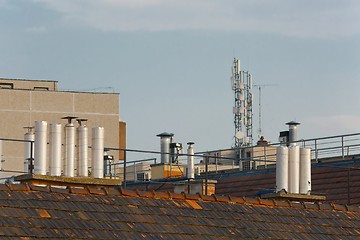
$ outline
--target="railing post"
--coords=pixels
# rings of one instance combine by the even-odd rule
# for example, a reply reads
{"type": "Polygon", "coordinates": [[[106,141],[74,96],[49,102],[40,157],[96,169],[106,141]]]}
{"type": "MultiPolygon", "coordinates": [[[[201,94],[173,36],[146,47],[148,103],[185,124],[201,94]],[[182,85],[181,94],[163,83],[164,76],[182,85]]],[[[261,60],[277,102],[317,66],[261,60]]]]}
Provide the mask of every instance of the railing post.
{"type": "Polygon", "coordinates": [[[124,161],[123,165],[124,163],[123,168],[123,186],[125,190],[126,186],[126,150],[124,150],[124,161]]]}
{"type": "Polygon", "coordinates": [[[267,167],[267,157],[266,146],[264,146],[264,163],[266,169],[267,167]]]}
{"type": "Polygon", "coordinates": [[[34,141],[31,141],[30,148],[30,158],[28,158],[28,169],[29,167],[28,173],[33,174],[34,170],[34,160],[33,156],[34,152],[34,141]]]}
{"type": "Polygon", "coordinates": [[[315,138],[315,162],[318,163],[318,152],[317,141],[315,138]]]}
{"type": "Polygon", "coordinates": [[[208,195],[208,156],[206,156],[205,159],[205,195],[208,195]]]}
{"type": "Polygon", "coordinates": [[[216,172],[217,174],[218,172],[218,161],[217,154],[219,153],[214,153],[216,154],[215,158],[216,172]]]}
{"type": "Polygon", "coordinates": [[[342,135],[341,139],[342,147],[342,158],[344,161],[344,138],[342,135]]]}

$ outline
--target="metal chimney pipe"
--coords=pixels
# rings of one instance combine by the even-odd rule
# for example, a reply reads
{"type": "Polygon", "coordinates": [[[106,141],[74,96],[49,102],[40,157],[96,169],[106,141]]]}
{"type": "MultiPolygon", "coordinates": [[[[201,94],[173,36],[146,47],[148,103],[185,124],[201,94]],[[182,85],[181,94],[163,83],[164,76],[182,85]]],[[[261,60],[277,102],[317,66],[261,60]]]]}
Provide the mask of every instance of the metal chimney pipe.
{"type": "Polygon", "coordinates": [[[194,161],[194,146],[193,148],[194,142],[188,142],[187,145],[188,143],[187,155],[188,153],[187,168],[187,178],[189,179],[193,179],[195,178],[194,161]]]}
{"type": "Polygon", "coordinates": [[[161,159],[161,163],[165,164],[169,164],[170,162],[170,155],[169,157],[170,151],[170,146],[171,140],[174,135],[175,134],[165,132],[164,133],[158,134],[157,137],[160,137],[160,145],[161,159]]]}
{"type": "Polygon", "coordinates": [[[299,146],[293,145],[289,147],[289,185],[288,187],[289,193],[293,193],[298,194],[299,192],[300,182],[299,184],[300,178],[300,164],[299,160],[300,156],[299,150],[299,146]]]}
{"type": "Polygon", "coordinates": [[[24,141],[25,139],[24,146],[24,150],[25,148],[24,155],[24,172],[29,173],[29,161],[32,161],[34,158],[34,150],[33,146],[35,138],[35,135],[33,131],[34,127],[23,127],[29,131],[25,133],[24,136],[24,141]]]}
{"type": "Polygon", "coordinates": [[[104,176],[104,128],[102,127],[96,127],[92,128],[92,177],[95,178],[103,178],[104,176]]]}
{"type": "Polygon", "coordinates": [[[67,118],[68,122],[65,126],[65,152],[64,171],[64,175],[68,177],[74,177],[75,159],[75,129],[72,120],[77,118],[78,117],[69,116],[61,118],[66,120],[67,118]]]}
{"type": "Polygon", "coordinates": [[[85,123],[88,119],[76,119],[79,124],[79,125],[77,129],[78,143],[78,176],[85,177],[89,176],[88,175],[88,129],[85,123]]]}
{"type": "Polygon", "coordinates": [[[289,152],[288,147],[280,146],[276,148],[276,192],[278,192],[284,189],[287,193],[288,191],[288,177],[289,167],[288,169],[289,164],[289,160],[288,156],[289,152]]]}
{"type": "Polygon", "coordinates": [[[45,121],[36,121],[35,124],[35,151],[34,156],[35,154],[34,163],[34,174],[46,175],[46,169],[47,171],[46,163],[46,159],[47,139],[47,122],[45,121]]]}
{"type": "Polygon", "coordinates": [[[311,190],[311,149],[307,148],[300,148],[300,194],[310,194],[311,190]]]}
{"type": "Polygon", "coordinates": [[[291,121],[285,124],[289,126],[289,141],[290,145],[296,145],[297,137],[297,126],[301,124],[300,123],[293,121],[291,121]]]}
{"type": "Polygon", "coordinates": [[[50,151],[51,156],[50,169],[50,175],[53,176],[61,176],[61,144],[62,146],[61,139],[61,133],[62,129],[61,128],[61,124],[50,124],[50,151]]]}

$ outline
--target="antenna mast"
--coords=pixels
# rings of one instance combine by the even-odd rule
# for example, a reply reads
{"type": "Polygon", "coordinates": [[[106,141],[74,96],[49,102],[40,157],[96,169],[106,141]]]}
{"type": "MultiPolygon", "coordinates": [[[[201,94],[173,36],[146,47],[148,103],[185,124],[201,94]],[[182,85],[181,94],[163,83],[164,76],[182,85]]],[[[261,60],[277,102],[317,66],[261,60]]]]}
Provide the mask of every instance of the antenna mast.
{"type": "Polygon", "coordinates": [[[259,140],[262,136],[262,87],[269,86],[276,86],[279,84],[256,84],[258,85],[253,85],[253,86],[258,88],[259,94],[259,121],[258,136],[259,140]]]}
{"type": "Polygon", "coordinates": [[[232,66],[232,77],[231,75],[232,90],[234,91],[235,101],[233,109],[235,130],[234,141],[234,147],[238,148],[241,146],[248,146],[252,145],[252,109],[253,96],[252,93],[252,78],[251,74],[247,71],[241,71],[240,66],[240,61],[241,60],[234,58],[232,66]],[[244,128],[245,132],[242,132],[244,128]]]}

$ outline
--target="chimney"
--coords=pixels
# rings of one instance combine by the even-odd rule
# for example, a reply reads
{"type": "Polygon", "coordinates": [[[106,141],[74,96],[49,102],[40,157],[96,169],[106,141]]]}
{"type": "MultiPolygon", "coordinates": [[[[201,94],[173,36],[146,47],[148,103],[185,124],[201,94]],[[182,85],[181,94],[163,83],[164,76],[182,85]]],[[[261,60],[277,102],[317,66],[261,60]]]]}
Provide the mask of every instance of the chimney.
{"type": "Polygon", "coordinates": [[[158,134],[157,137],[160,137],[160,145],[161,159],[161,163],[169,164],[170,163],[169,159],[170,159],[169,153],[170,155],[170,145],[172,138],[175,135],[171,133],[163,132],[165,133],[158,134]]]}
{"type": "Polygon", "coordinates": [[[104,176],[104,128],[102,127],[96,127],[92,128],[92,177],[95,178],[103,178],[104,176]]]}
{"type": "Polygon", "coordinates": [[[65,126],[65,152],[64,171],[64,175],[68,177],[74,177],[75,159],[75,129],[72,120],[77,118],[78,117],[69,116],[61,118],[63,119],[67,119],[68,123],[65,126]]]}
{"type": "Polygon", "coordinates": [[[294,145],[290,145],[289,150],[289,174],[288,178],[289,178],[288,192],[290,193],[299,194],[299,189],[300,185],[299,181],[300,169],[300,159],[299,146],[294,145]]]}
{"type": "Polygon", "coordinates": [[[34,174],[46,175],[46,169],[47,171],[46,162],[47,136],[47,122],[45,121],[36,121],[35,124],[35,147],[34,170],[34,174]]]}
{"type": "Polygon", "coordinates": [[[301,148],[300,151],[300,194],[307,194],[309,195],[311,191],[311,149],[305,148],[301,148]]]}
{"type": "Polygon", "coordinates": [[[77,165],[78,172],[78,176],[83,177],[87,177],[88,175],[88,129],[86,125],[86,123],[87,119],[77,119],[77,121],[79,125],[77,129],[77,133],[78,139],[77,143],[78,145],[78,167],[77,165]]]}
{"type": "Polygon", "coordinates": [[[289,152],[288,147],[283,146],[279,146],[276,150],[276,192],[282,191],[283,190],[287,192],[288,192],[288,176],[289,170],[288,163],[288,154],[289,152]]]}
{"type": "Polygon", "coordinates": [[[50,153],[51,157],[50,168],[50,175],[53,176],[61,176],[61,129],[61,124],[50,124],[50,153]]]}
{"type": "MultiPolygon", "coordinates": [[[[289,147],[285,147],[282,143],[277,149],[276,158],[276,189],[274,193],[269,193],[261,195],[261,198],[268,199],[277,199],[297,201],[317,202],[326,200],[326,196],[310,195],[311,189],[311,149],[307,148],[301,148],[296,144],[297,138],[297,126],[301,123],[294,122],[293,121],[285,124],[289,125],[289,147]]],[[[286,132],[281,132],[285,134],[279,136],[281,137],[286,137],[286,132]]]]}
{"type": "Polygon", "coordinates": [[[193,179],[195,178],[194,169],[194,146],[193,148],[194,142],[188,142],[187,145],[188,143],[187,155],[188,153],[187,168],[187,178],[189,179],[193,179]]]}
{"type": "Polygon", "coordinates": [[[295,144],[296,146],[297,136],[297,126],[301,124],[300,123],[293,121],[291,121],[285,124],[289,126],[289,141],[290,145],[294,145],[295,144]]]}
{"type": "Polygon", "coordinates": [[[23,127],[28,130],[27,131],[24,135],[24,141],[25,139],[24,146],[25,144],[24,149],[25,149],[24,156],[25,157],[24,162],[24,172],[28,173],[32,171],[34,169],[29,169],[29,165],[33,167],[33,162],[29,162],[34,160],[34,145],[35,135],[33,131],[34,127],[23,127]]]}

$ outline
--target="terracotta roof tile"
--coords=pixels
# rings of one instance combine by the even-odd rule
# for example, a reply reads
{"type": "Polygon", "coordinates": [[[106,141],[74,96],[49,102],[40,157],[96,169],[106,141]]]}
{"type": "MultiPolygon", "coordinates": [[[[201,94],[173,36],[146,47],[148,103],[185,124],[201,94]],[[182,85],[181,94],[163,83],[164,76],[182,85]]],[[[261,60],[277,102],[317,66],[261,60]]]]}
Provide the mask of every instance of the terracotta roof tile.
{"type": "Polygon", "coordinates": [[[229,202],[230,200],[228,196],[224,196],[214,195],[215,200],[218,202],[229,202]]]}
{"type": "Polygon", "coordinates": [[[106,194],[106,195],[111,196],[116,196],[121,194],[119,189],[115,188],[116,189],[106,188],[104,190],[106,194]]]}
{"type": "Polygon", "coordinates": [[[50,191],[54,193],[67,193],[71,192],[69,190],[69,188],[66,188],[55,186],[50,186],[50,191]]]}
{"type": "Polygon", "coordinates": [[[230,202],[239,203],[245,203],[245,202],[244,198],[230,196],[229,194],[229,198],[230,202]]]}
{"type": "Polygon", "coordinates": [[[136,197],[138,196],[137,192],[135,190],[131,190],[127,189],[119,188],[121,194],[125,196],[136,197]]]}
{"type": "Polygon", "coordinates": [[[207,196],[209,195],[200,195],[200,198],[204,201],[216,201],[215,195],[207,196]]]}
{"type": "Polygon", "coordinates": [[[152,194],[153,194],[153,198],[159,199],[160,198],[165,199],[169,199],[170,195],[169,196],[169,192],[157,192],[153,191],[152,194]]]}
{"type": "Polygon", "coordinates": [[[13,191],[26,191],[30,190],[29,186],[26,184],[7,184],[8,188],[13,191]]]}
{"type": "Polygon", "coordinates": [[[169,194],[170,198],[175,199],[185,200],[185,196],[183,194],[175,193],[170,193],[169,191],[169,194]]]}
{"type": "Polygon", "coordinates": [[[102,188],[100,188],[92,186],[87,186],[87,190],[90,194],[105,195],[106,193],[104,189],[102,188]]]}
{"type": "Polygon", "coordinates": [[[210,196],[180,194],[161,192],[144,192],[119,189],[87,189],[71,188],[67,191],[53,191],[53,186],[47,191],[42,188],[31,187],[27,190],[14,190],[19,188],[6,188],[0,191],[0,238],[20,237],[27,238],[33,238],[102,239],[240,239],[252,238],[297,239],[355,239],[360,237],[360,211],[353,206],[286,202],[275,200],[267,200],[252,198],[243,198],[214,195],[210,196]]]}

